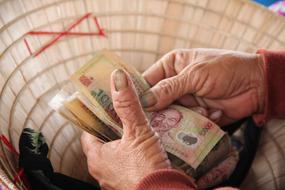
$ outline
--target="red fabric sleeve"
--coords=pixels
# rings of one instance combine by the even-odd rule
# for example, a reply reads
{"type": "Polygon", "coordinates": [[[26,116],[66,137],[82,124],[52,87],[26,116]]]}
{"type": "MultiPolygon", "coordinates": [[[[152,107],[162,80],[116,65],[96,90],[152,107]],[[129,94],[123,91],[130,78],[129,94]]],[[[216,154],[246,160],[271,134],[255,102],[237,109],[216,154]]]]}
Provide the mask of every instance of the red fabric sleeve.
{"type": "Polygon", "coordinates": [[[263,118],[259,116],[256,120],[258,124],[262,124],[269,119],[274,118],[285,118],[285,51],[271,51],[260,49],[257,53],[261,54],[263,58],[265,70],[265,98],[264,113],[263,118]]]}
{"type": "Polygon", "coordinates": [[[192,178],[177,170],[173,169],[162,169],[150,174],[144,178],[139,182],[135,188],[135,190],[194,190],[196,189],[196,185],[194,182],[193,178],[192,178]]]}

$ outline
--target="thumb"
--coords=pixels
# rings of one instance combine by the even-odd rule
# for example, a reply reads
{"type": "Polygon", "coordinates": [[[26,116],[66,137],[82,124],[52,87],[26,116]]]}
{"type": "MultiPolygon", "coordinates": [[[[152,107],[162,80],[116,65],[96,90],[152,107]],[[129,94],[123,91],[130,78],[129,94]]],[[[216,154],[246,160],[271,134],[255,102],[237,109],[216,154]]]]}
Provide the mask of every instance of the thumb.
{"type": "Polygon", "coordinates": [[[111,91],[114,109],[120,118],[122,122],[123,126],[123,138],[130,137],[134,138],[140,136],[144,132],[150,129],[145,115],[142,109],[136,92],[134,86],[127,73],[120,69],[113,71],[111,78],[111,91]]]}
{"type": "Polygon", "coordinates": [[[155,111],[163,109],[182,96],[188,93],[192,93],[194,91],[193,90],[190,83],[189,78],[186,74],[180,74],[173,77],[162,80],[155,85],[142,96],[141,101],[144,108],[148,111],[155,111]]]}

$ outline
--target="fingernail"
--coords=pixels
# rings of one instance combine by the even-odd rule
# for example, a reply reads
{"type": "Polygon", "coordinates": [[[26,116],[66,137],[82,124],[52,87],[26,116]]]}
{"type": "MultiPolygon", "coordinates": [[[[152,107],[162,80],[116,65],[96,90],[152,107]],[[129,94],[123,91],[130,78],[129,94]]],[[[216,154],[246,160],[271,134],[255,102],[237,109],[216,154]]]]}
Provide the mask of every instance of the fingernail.
{"type": "Polygon", "coordinates": [[[156,97],[154,95],[151,91],[149,91],[145,93],[141,98],[141,102],[142,106],[146,108],[147,107],[153,106],[153,105],[157,103],[156,97]]]}
{"type": "Polygon", "coordinates": [[[220,118],[221,118],[222,114],[222,111],[220,110],[213,112],[210,116],[209,118],[212,120],[216,120],[220,118]]]}
{"type": "Polygon", "coordinates": [[[125,89],[127,86],[128,88],[128,80],[126,75],[123,70],[119,69],[118,68],[115,72],[114,77],[114,82],[116,91],[119,91],[125,89]]]}

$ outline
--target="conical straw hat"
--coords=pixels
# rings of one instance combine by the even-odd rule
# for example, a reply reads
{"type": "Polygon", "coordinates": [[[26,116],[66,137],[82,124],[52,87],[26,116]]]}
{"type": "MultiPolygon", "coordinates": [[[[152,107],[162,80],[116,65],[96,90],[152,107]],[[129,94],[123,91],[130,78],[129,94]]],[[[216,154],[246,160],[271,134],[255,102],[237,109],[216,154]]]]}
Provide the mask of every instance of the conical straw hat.
{"type": "MultiPolygon", "coordinates": [[[[48,102],[62,86],[69,83],[69,76],[78,68],[85,63],[99,50],[103,48],[112,49],[122,56],[126,62],[133,65],[142,72],[167,52],[175,48],[194,48],[198,47],[219,48],[255,52],[258,48],[271,49],[285,48],[285,19],[260,6],[244,0],[101,0],[0,0],[0,48],[1,52],[0,61],[0,121],[1,131],[17,149],[20,134],[24,126],[40,130],[44,135],[50,147],[49,157],[56,171],[84,180],[88,178],[86,162],[81,150],[80,139],[80,131],[48,106],[48,102]]],[[[252,190],[252,179],[257,183],[253,185],[259,189],[280,189],[285,188],[285,168],[284,164],[285,156],[285,128],[283,122],[279,122],[277,127],[273,124],[265,130],[263,144],[249,177],[249,182],[243,186],[252,190]]]]}

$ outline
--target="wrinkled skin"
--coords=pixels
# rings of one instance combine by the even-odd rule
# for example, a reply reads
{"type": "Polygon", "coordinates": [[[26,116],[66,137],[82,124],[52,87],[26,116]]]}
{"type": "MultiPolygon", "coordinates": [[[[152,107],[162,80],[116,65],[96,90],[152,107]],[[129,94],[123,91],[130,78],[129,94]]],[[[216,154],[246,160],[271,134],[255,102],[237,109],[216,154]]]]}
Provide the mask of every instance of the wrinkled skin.
{"type": "Polygon", "coordinates": [[[133,189],[136,184],[144,177],[153,172],[159,169],[163,169],[170,168],[170,163],[157,135],[152,130],[143,112],[131,80],[127,77],[125,77],[126,82],[116,78],[113,71],[111,85],[113,104],[115,109],[123,124],[123,134],[122,139],[103,144],[95,137],[85,132],[82,135],[81,139],[83,150],[87,158],[89,172],[93,177],[97,179],[102,187],[107,190],[111,190],[113,189],[120,190],[133,189]],[[120,87],[127,85],[120,90],[116,91],[113,80],[118,81],[120,87]]]}
{"type": "Polygon", "coordinates": [[[211,114],[214,114],[216,122],[220,125],[226,125],[245,117],[255,114],[263,112],[264,102],[264,78],[263,61],[260,55],[239,52],[227,50],[207,49],[180,49],[171,52],[162,57],[160,60],[143,73],[144,78],[153,86],[147,93],[148,97],[144,98],[143,105],[148,111],[154,111],[164,108],[176,100],[183,105],[192,108],[197,106],[204,108],[205,115],[211,118],[211,114]],[[151,93],[154,97],[150,97],[151,93]]]}
{"type": "MultiPolygon", "coordinates": [[[[176,101],[187,107],[206,116],[222,125],[228,124],[246,116],[263,112],[264,92],[264,78],[262,58],[258,55],[243,53],[225,50],[201,49],[195,49],[191,50],[176,50],[167,54],[143,74],[147,81],[153,86],[149,92],[152,97],[144,98],[142,102],[147,111],[159,110],[176,101]]],[[[138,182],[144,177],[160,169],[170,168],[170,164],[166,154],[157,136],[151,129],[142,110],[140,103],[129,78],[127,76],[127,87],[122,80],[115,79],[116,74],[112,72],[111,88],[114,107],[123,124],[123,135],[122,139],[104,144],[93,136],[84,132],[81,139],[83,150],[87,158],[89,173],[98,180],[101,186],[105,189],[133,189],[138,182]],[[115,88],[114,81],[118,81],[118,83],[115,88]]],[[[234,189],[232,188],[221,188],[224,189],[234,189]]]]}

